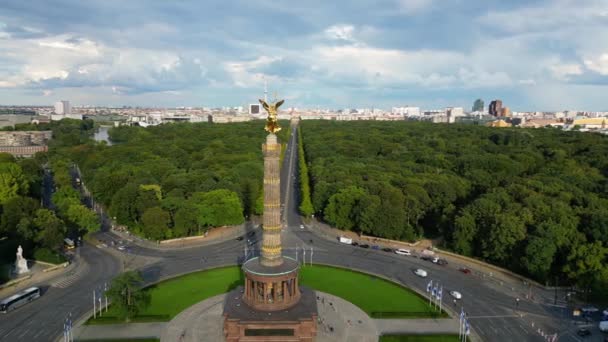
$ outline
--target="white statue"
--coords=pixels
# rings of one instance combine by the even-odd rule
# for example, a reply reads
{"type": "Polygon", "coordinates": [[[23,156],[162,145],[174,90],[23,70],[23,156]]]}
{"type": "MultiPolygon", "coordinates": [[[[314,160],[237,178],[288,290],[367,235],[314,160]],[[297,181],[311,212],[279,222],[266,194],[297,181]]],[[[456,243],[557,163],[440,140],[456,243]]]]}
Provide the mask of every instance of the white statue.
{"type": "Polygon", "coordinates": [[[29,272],[29,270],[27,264],[27,260],[22,256],[23,251],[22,247],[19,245],[16,253],[17,257],[15,264],[15,272],[17,275],[29,272]]]}

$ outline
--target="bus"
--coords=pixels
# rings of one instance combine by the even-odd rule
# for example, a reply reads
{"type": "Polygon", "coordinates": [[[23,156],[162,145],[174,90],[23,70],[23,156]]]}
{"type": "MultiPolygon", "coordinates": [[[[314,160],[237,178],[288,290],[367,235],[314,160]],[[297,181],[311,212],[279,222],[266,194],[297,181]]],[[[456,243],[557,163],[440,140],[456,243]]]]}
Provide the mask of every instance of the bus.
{"type": "Polygon", "coordinates": [[[41,295],[41,290],[37,287],[31,287],[20,292],[5,299],[0,302],[0,313],[6,313],[30,302],[40,297],[41,295]]]}
{"type": "Polygon", "coordinates": [[[64,241],[64,245],[67,250],[70,250],[75,248],[75,246],[74,241],[68,238],[65,238],[64,241]]]}

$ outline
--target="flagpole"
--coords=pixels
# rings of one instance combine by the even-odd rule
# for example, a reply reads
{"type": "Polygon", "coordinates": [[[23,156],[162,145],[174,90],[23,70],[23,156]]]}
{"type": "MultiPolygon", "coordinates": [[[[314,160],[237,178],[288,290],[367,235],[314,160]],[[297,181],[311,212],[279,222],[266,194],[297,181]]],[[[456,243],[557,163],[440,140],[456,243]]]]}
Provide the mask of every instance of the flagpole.
{"type": "Polygon", "coordinates": [[[441,313],[442,307],[442,299],[443,295],[442,286],[440,290],[439,303],[439,310],[441,313]]]}
{"type": "Polygon", "coordinates": [[[96,317],[96,305],[95,290],[93,290],[93,295],[94,311],[94,320],[96,317]]]}

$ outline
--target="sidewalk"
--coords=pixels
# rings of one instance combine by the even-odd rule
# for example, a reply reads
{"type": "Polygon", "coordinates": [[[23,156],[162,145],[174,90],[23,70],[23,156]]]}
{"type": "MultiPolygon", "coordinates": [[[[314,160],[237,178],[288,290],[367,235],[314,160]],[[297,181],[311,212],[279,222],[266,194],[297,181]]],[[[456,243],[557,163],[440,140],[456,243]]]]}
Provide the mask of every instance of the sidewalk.
{"type": "Polygon", "coordinates": [[[99,325],[84,325],[73,328],[73,338],[78,341],[95,340],[128,339],[159,338],[166,327],[167,323],[165,322],[155,322],[151,323],[139,323],[121,324],[99,325]]]}
{"type": "Polygon", "coordinates": [[[252,230],[258,230],[258,224],[256,224],[249,221],[237,226],[221,227],[211,229],[207,235],[198,239],[174,239],[170,242],[166,243],[157,243],[128,233],[112,230],[110,232],[118,236],[122,239],[146,248],[160,250],[175,250],[199,247],[216,244],[231,240],[243,235],[252,230]]]}

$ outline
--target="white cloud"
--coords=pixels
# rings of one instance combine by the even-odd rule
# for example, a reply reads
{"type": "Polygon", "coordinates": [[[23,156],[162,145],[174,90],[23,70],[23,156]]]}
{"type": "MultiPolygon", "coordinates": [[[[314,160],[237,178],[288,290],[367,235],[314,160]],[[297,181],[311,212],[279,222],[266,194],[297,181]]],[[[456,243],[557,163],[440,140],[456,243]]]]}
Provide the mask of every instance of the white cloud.
{"type": "Polygon", "coordinates": [[[589,58],[584,60],[584,64],[588,69],[605,76],[608,75],[608,53],[604,53],[598,56],[589,58]]]}
{"type": "Polygon", "coordinates": [[[415,14],[430,8],[433,3],[433,0],[398,0],[397,4],[399,9],[403,12],[407,14],[415,14]]]}
{"type": "Polygon", "coordinates": [[[574,76],[583,74],[583,69],[581,65],[574,63],[568,64],[555,64],[548,67],[554,77],[559,80],[568,80],[570,76],[574,76]]]}
{"type": "Polygon", "coordinates": [[[327,38],[332,39],[353,42],[355,41],[353,34],[354,30],[354,26],[350,25],[335,25],[326,29],[324,32],[327,38]]]}

